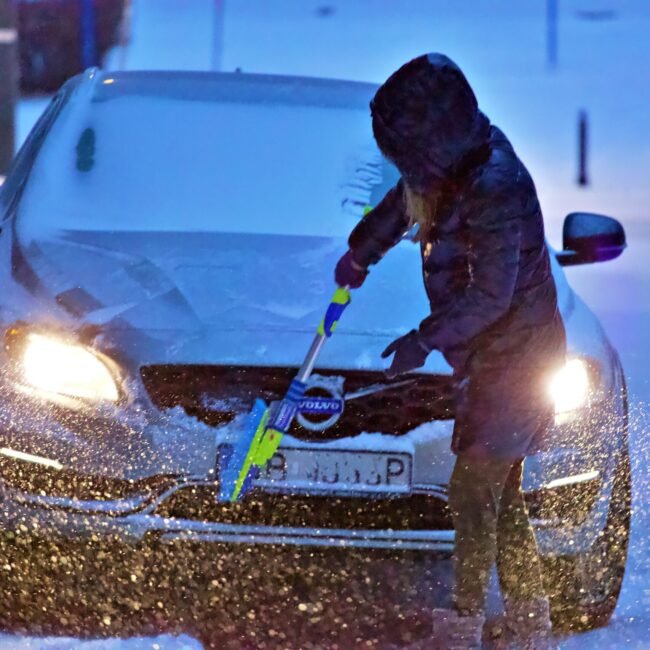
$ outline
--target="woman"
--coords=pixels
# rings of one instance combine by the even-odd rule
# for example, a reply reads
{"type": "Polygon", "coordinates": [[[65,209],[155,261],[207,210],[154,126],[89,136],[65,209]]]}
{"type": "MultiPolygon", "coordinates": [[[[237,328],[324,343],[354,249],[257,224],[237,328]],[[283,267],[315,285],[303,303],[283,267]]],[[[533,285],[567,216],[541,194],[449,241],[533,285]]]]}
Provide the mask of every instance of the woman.
{"type": "Polygon", "coordinates": [[[507,633],[530,648],[553,648],[548,604],[542,584],[540,563],[521,488],[523,459],[538,449],[555,413],[546,389],[547,377],[564,361],[565,334],[558,307],[540,208],[532,180],[503,133],[479,111],[475,95],[460,69],[444,55],[430,54],[413,59],[392,75],[378,90],[371,104],[373,133],[380,149],[401,173],[401,180],[353,231],[349,239],[350,250],[340,259],[335,272],[337,284],[359,288],[371,267],[417,223],[424,282],[432,312],[417,327],[388,346],[382,357],[394,355],[388,373],[389,378],[421,367],[432,350],[440,350],[454,370],[459,385],[452,449],[458,455],[449,486],[449,503],[456,529],[453,610],[434,610],[434,638],[441,648],[468,648],[480,645],[486,592],[492,565],[496,561],[506,608],[507,633]]]}

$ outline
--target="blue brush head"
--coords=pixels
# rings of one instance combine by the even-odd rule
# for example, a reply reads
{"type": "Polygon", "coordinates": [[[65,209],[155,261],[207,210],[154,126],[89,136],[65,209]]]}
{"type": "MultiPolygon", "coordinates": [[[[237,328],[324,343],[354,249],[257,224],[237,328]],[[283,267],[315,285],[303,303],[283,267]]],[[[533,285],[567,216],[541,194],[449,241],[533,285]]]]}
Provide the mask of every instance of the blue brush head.
{"type": "MultiPolygon", "coordinates": [[[[237,481],[249,454],[253,440],[267,409],[266,403],[262,399],[257,399],[251,411],[248,415],[242,427],[241,432],[234,444],[223,444],[218,447],[219,487],[219,501],[231,501],[234,493],[237,481]]],[[[252,487],[252,482],[259,474],[259,468],[251,466],[238,497],[239,501],[252,487]]]]}

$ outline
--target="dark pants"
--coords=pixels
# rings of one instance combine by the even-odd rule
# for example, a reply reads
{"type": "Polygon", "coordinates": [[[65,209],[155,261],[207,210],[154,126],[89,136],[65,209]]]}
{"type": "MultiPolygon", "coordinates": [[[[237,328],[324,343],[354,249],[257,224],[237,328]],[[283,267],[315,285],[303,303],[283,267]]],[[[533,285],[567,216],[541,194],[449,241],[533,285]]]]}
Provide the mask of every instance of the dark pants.
{"type": "Polygon", "coordinates": [[[530,600],[545,597],[541,576],[541,567],[533,531],[530,525],[521,487],[523,460],[481,459],[461,455],[457,458],[449,488],[449,504],[455,525],[455,582],[454,603],[457,610],[467,614],[483,613],[491,569],[496,562],[501,589],[505,602],[530,600]]]}

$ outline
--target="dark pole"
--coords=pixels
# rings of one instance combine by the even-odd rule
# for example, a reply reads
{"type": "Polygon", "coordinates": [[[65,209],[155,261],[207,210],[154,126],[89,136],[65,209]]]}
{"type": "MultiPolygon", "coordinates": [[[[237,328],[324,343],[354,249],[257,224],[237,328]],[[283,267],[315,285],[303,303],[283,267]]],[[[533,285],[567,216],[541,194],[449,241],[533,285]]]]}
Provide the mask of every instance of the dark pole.
{"type": "Polygon", "coordinates": [[[17,93],[18,74],[17,53],[17,33],[15,22],[13,0],[0,0],[0,175],[5,176],[13,159],[15,144],[15,105],[17,93]]]}
{"type": "Polygon", "coordinates": [[[579,112],[578,125],[578,177],[577,181],[579,186],[586,186],[589,184],[588,169],[588,117],[585,110],[579,112]]]}
{"type": "Polygon", "coordinates": [[[82,64],[84,69],[94,66],[98,64],[96,36],[96,18],[94,0],[81,0],[80,32],[81,36],[81,46],[82,64]]]}
{"type": "Polygon", "coordinates": [[[546,20],[547,32],[546,44],[547,46],[547,62],[549,67],[553,68],[557,65],[558,53],[558,0],[547,0],[546,6],[547,10],[546,20]]]}

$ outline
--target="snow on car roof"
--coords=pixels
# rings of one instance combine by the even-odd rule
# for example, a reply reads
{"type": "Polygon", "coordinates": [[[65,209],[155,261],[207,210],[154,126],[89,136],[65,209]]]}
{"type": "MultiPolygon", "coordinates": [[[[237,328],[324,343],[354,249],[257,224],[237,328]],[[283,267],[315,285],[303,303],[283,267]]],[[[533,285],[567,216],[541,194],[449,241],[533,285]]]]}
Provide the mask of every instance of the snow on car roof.
{"type": "Polygon", "coordinates": [[[330,108],[359,108],[367,111],[369,102],[377,88],[377,84],[324,78],[261,74],[171,71],[127,71],[112,73],[99,73],[94,84],[91,101],[106,101],[126,96],[144,96],[191,101],[255,102],[318,106],[330,108]]]}
{"type": "Polygon", "coordinates": [[[145,230],[270,233],[345,237],[367,205],[376,203],[398,176],[380,155],[372,137],[368,105],[373,85],[329,80],[241,74],[175,73],[123,73],[99,75],[91,82],[82,83],[54,123],[35,162],[19,208],[18,234],[24,242],[60,230],[145,230]]]}

